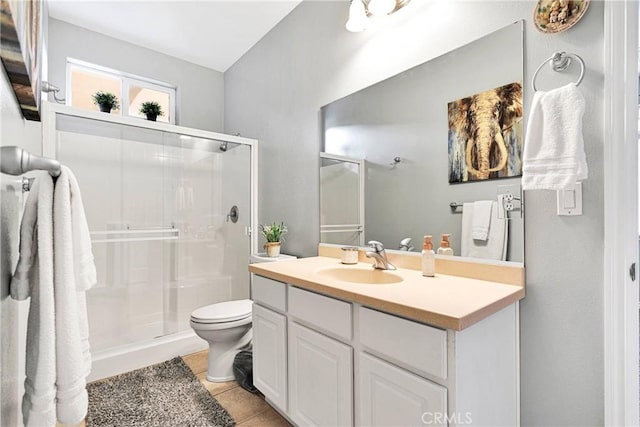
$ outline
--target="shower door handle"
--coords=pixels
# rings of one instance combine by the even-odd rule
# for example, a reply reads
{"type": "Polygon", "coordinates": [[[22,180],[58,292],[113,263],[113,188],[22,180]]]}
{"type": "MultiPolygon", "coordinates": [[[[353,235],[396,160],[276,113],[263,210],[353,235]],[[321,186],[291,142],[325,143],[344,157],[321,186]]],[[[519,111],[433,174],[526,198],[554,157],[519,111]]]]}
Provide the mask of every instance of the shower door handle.
{"type": "Polygon", "coordinates": [[[180,236],[180,230],[173,225],[169,227],[163,226],[148,226],[135,227],[127,226],[127,229],[118,230],[96,231],[90,232],[92,237],[99,236],[105,236],[105,238],[99,239],[92,238],[92,243],[111,243],[134,242],[166,240],[177,240],[180,236]],[[149,234],[161,235],[166,233],[173,233],[170,236],[150,237],[149,234]],[[142,235],[142,237],[127,237],[132,235],[142,235]]]}

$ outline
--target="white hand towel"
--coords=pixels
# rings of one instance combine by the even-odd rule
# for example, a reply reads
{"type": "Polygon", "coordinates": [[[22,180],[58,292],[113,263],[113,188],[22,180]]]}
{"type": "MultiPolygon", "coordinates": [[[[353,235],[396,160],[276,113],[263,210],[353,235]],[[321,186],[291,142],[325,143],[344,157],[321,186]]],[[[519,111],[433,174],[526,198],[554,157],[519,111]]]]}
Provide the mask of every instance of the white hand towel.
{"type": "Polygon", "coordinates": [[[461,239],[461,256],[466,257],[500,260],[505,260],[506,256],[508,236],[508,228],[506,219],[499,219],[497,215],[497,203],[492,201],[491,218],[491,223],[487,240],[473,240],[472,227],[474,212],[474,203],[463,203],[463,209],[461,239]]]}
{"type": "Polygon", "coordinates": [[[524,148],[522,186],[526,190],[538,189],[565,190],[573,189],[576,181],[587,179],[588,175],[582,130],[582,124],[585,107],[585,99],[574,82],[562,87],[546,92],[539,91],[534,94],[528,123],[524,148]]]}
{"type": "Polygon", "coordinates": [[[25,390],[22,405],[23,418],[25,426],[54,426],[56,421],[55,390],[56,366],[55,333],[53,223],[53,179],[47,174],[41,174],[33,184],[27,201],[21,226],[20,257],[11,285],[12,297],[16,299],[31,298],[28,317],[26,345],[26,367],[25,390]]]}
{"type": "Polygon", "coordinates": [[[474,201],[472,223],[472,236],[474,240],[486,241],[488,237],[491,221],[491,216],[493,201],[489,200],[482,201],[474,201]]]}
{"type": "Polygon", "coordinates": [[[56,182],[53,207],[54,227],[53,232],[55,248],[54,268],[56,320],[55,318],[56,341],[56,408],[58,421],[63,424],[78,424],[87,416],[88,398],[86,388],[86,378],[90,368],[85,291],[95,283],[95,270],[88,229],[76,180],[71,171],[63,166],[56,182]]]}

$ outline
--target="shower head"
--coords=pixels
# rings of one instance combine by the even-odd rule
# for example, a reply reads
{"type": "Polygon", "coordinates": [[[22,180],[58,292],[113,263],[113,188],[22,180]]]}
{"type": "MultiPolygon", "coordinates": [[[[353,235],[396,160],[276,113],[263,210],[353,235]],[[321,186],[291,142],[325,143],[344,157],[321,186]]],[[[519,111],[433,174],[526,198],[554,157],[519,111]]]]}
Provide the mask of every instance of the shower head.
{"type": "Polygon", "coordinates": [[[222,142],[219,147],[219,150],[222,152],[226,152],[228,148],[228,146],[227,142],[222,142]]]}

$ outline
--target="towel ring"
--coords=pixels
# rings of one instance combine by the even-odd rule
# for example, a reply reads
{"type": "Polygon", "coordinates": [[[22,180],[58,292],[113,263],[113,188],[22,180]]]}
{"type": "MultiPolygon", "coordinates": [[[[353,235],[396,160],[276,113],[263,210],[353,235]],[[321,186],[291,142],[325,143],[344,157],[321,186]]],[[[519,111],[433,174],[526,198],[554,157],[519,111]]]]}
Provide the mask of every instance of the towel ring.
{"type": "Polygon", "coordinates": [[[585,71],[585,64],[582,58],[577,54],[562,52],[557,52],[542,63],[535,71],[532,80],[532,87],[535,93],[537,90],[535,81],[538,74],[547,62],[555,72],[564,72],[569,66],[571,62],[571,56],[579,61],[581,68],[580,76],[576,82],[576,86],[580,85],[584,77],[585,71]]]}

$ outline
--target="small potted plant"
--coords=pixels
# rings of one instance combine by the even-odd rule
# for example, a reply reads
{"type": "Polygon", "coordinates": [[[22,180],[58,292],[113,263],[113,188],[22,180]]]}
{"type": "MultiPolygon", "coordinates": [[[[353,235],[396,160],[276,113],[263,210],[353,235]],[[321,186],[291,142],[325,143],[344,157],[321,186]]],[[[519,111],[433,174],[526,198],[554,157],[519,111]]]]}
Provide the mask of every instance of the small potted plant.
{"type": "Polygon", "coordinates": [[[110,113],[112,109],[115,110],[119,109],[119,103],[118,99],[115,94],[99,90],[92,95],[92,99],[94,104],[98,106],[101,112],[110,113]]]}
{"type": "Polygon", "coordinates": [[[158,102],[152,101],[147,101],[142,103],[139,111],[147,116],[147,120],[156,121],[158,116],[162,116],[165,114],[162,110],[161,106],[158,102]]]}
{"type": "Polygon", "coordinates": [[[274,223],[270,225],[266,225],[262,224],[259,226],[262,234],[266,241],[264,248],[266,251],[268,257],[276,257],[280,255],[280,251],[281,243],[284,241],[283,236],[288,231],[286,227],[282,221],[280,224],[274,223]]]}

